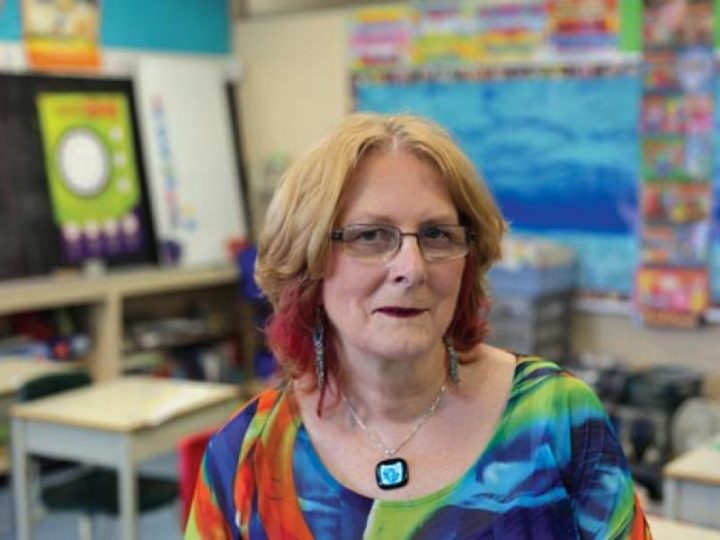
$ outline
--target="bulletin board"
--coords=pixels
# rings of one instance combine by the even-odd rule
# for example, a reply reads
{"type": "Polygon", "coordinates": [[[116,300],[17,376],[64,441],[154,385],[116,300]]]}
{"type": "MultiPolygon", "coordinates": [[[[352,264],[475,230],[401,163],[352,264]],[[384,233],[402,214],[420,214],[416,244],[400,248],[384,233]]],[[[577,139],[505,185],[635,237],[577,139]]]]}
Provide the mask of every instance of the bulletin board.
{"type": "MultiPolygon", "coordinates": [[[[640,252],[638,242],[643,225],[639,205],[643,159],[640,126],[643,74],[640,54],[642,5],[640,1],[592,3],[602,9],[580,12],[584,2],[524,0],[437,2],[360,10],[350,19],[349,53],[355,110],[388,113],[409,112],[429,117],[448,129],[480,171],[495,196],[513,232],[552,240],[570,247],[577,255],[581,290],[603,296],[631,296],[640,252]],[[596,20],[587,21],[590,12],[596,13],[596,20]],[[573,12],[578,21],[565,17],[573,12]]],[[[710,277],[714,304],[720,300],[720,176],[714,160],[710,277]]],[[[715,87],[714,131],[720,134],[720,86],[715,87]]],[[[718,155],[720,137],[714,136],[714,155],[718,155]]],[[[715,26],[716,48],[720,31],[715,26]]]]}
{"type": "MultiPolygon", "coordinates": [[[[355,80],[355,109],[385,113],[412,112],[434,119],[450,131],[487,181],[513,231],[547,238],[569,246],[577,253],[580,266],[580,286],[589,292],[630,295],[638,254],[636,232],[638,225],[638,180],[641,174],[638,126],[641,83],[637,67],[630,67],[619,73],[603,74],[589,70],[565,74],[550,73],[499,80],[421,80],[397,82],[355,80]]],[[[715,302],[720,301],[720,209],[716,203],[713,215],[713,238],[712,289],[715,302]]],[[[720,174],[715,174],[714,201],[720,200],[720,174]]],[[[720,115],[715,108],[715,131],[720,133],[720,115]]],[[[716,156],[720,147],[716,136],[716,156]]],[[[715,98],[720,100],[720,87],[715,98]]]]}

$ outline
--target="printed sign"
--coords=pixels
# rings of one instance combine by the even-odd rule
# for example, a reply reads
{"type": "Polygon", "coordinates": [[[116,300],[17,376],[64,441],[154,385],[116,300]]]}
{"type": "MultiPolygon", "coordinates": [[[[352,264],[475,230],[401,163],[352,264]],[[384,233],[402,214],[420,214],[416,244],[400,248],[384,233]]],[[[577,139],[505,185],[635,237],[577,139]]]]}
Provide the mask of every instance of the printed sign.
{"type": "Polygon", "coordinates": [[[99,12],[98,0],[22,0],[22,12],[24,37],[28,62],[31,67],[42,70],[96,70],[100,65],[100,52],[98,46],[99,12]]]}
{"type": "Polygon", "coordinates": [[[127,99],[124,94],[102,93],[40,93],[37,99],[47,174],[55,221],[60,229],[66,261],[73,263],[92,258],[110,257],[138,252],[143,245],[146,225],[141,218],[141,191],[136,160],[132,127],[127,99]]]}

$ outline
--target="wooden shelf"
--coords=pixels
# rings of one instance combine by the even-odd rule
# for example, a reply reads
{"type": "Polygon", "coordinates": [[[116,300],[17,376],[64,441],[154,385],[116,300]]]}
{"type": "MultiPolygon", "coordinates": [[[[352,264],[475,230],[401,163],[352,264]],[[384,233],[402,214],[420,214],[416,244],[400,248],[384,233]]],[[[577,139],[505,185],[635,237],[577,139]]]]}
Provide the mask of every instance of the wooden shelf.
{"type": "Polygon", "coordinates": [[[98,280],[75,278],[41,278],[35,279],[9,281],[0,284],[0,314],[7,314],[22,311],[45,309],[62,306],[86,304],[103,300],[106,294],[102,283],[98,280]]]}
{"type": "Polygon", "coordinates": [[[158,268],[123,269],[95,277],[71,276],[44,277],[4,282],[0,284],[0,315],[32,310],[49,309],[69,306],[86,305],[90,307],[91,335],[94,347],[88,364],[96,379],[104,380],[116,377],[122,372],[123,302],[127,299],[158,294],[227,285],[237,282],[238,274],[236,267],[227,265],[212,267],[201,267],[188,269],[158,268]]]}
{"type": "Polygon", "coordinates": [[[238,281],[238,273],[235,267],[228,266],[204,268],[186,269],[142,270],[119,273],[106,278],[117,291],[125,297],[141,296],[181,290],[202,288],[225,284],[231,284],[238,281]]]}
{"type": "Polygon", "coordinates": [[[111,294],[129,297],[152,294],[184,289],[201,288],[225,283],[229,284],[237,280],[237,270],[230,266],[190,269],[144,269],[119,271],[96,277],[68,276],[48,277],[0,282],[0,315],[21,311],[87,304],[105,300],[111,294]]]}
{"type": "Polygon", "coordinates": [[[209,343],[231,340],[236,335],[228,329],[227,331],[207,332],[200,334],[179,336],[165,341],[160,341],[158,344],[150,346],[138,346],[125,349],[123,354],[125,357],[137,354],[147,353],[165,350],[169,350],[192,346],[205,345],[209,343]]]}

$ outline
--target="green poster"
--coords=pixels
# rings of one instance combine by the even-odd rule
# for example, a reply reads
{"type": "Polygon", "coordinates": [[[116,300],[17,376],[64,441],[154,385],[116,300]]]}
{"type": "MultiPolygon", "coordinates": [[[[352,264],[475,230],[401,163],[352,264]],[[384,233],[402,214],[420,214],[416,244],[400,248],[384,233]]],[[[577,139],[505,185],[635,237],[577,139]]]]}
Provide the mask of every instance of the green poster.
{"type": "Polygon", "coordinates": [[[133,252],[139,248],[142,232],[139,217],[141,194],[129,106],[125,95],[117,93],[48,93],[39,93],[37,99],[47,177],[55,221],[61,229],[67,257],[76,260],[91,257],[133,252]]]}

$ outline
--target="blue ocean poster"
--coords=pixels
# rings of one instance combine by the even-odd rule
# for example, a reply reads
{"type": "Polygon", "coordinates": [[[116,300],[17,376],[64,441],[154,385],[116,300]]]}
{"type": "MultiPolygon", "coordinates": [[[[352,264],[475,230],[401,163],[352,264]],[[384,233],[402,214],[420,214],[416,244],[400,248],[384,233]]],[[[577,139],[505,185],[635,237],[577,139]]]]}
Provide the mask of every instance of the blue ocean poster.
{"type": "MultiPolygon", "coordinates": [[[[488,183],[514,233],[540,236],[569,246],[577,253],[580,267],[580,285],[584,290],[615,295],[630,295],[638,256],[637,232],[639,225],[638,201],[640,170],[639,120],[641,83],[638,74],[587,76],[532,76],[499,80],[424,80],[400,83],[378,82],[355,82],[356,109],[386,113],[411,112],[432,118],[448,129],[471,158],[488,183]]],[[[715,205],[714,298],[720,298],[719,210],[715,205]]],[[[715,182],[716,198],[720,189],[715,182]]]]}

